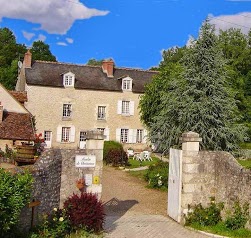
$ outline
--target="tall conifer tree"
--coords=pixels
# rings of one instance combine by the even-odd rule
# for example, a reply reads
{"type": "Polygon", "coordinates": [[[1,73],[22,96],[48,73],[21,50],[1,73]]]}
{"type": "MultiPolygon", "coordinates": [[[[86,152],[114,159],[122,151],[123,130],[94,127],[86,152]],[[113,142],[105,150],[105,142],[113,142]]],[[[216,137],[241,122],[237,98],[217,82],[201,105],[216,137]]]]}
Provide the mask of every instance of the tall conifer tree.
{"type": "Polygon", "coordinates": [[[234,96],[230,91],[226,81],[226,63],[218,44],[217,37],[212,26],[206,20],[202,27],[198,38],[185,53],[182,59],[183,69],[177,79],[171,82],[168,91],[162,95],[161,102],[163,104],[162,109],[154,119],[154,123],[149,127],[151,140],[159,145],[160,149],[165,150],[173,145],[177,145],[180,137],[183,132],[192,131],[199,133],[203,141],[201,145],[203,149],[216,150],[231,150],[236,149],[238,145],[245,138],[245,128],[238,124],[237,111],[234,96]]]}

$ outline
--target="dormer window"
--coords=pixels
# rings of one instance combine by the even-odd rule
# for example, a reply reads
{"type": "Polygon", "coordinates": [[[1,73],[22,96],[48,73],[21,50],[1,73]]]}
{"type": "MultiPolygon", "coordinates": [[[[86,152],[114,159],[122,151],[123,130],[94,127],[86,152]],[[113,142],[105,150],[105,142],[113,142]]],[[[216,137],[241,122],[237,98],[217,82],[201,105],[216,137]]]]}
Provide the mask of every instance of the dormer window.
{"type": "Polygon", "coordinates": [[[125,91],[132,91],[132,79],[128,77],[127,77],[123,79],[122,82],[122,90],[125,91]]]}
{"type": "Polygon", "coordinates": [[[65,87],[73,87],[74,85],[75,79],[75,75],[73,73],[69,72],[69,73],[64,74],[63,79],[63,83],[65,87]]]}

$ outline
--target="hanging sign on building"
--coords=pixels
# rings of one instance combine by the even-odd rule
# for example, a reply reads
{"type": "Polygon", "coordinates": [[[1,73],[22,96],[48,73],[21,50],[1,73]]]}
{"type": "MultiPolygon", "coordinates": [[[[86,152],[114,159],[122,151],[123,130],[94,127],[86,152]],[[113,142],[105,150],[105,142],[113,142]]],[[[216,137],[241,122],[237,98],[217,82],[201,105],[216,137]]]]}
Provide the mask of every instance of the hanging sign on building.
{"type": "Polygon", "coordinates": [[[96,156],[94,155],[76,155],[75,158],[75,167],[82,168],[91,168],[96,166],[96,156]]]}

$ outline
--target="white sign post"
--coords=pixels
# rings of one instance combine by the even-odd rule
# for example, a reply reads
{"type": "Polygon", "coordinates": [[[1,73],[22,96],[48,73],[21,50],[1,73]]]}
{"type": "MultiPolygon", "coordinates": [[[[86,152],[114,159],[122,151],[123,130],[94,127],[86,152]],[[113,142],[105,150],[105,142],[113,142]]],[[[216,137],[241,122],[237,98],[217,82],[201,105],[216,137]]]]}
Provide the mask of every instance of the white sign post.
{"type": "Polygon", "coordinates": [[[75,167],[82,168],[91,168],[96,166],[96,156],[94,155],[76,155],[75,158],[75,167]]]}

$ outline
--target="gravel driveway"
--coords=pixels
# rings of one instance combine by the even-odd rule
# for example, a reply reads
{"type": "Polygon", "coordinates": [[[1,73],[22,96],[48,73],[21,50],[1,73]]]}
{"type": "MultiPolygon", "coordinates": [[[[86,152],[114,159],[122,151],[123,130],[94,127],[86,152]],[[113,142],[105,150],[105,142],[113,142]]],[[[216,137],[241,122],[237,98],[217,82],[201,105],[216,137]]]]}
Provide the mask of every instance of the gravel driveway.
{"type": "Polygon", "coordinates": [[[105,206],[106,218],[105,229],[107,233],[106,237],[113,238],[159,238],[163,237],[172,238],[192,238],[209,237],[199,233],[188,230],[167,217],[167,193],[151,189],[145,188],[146,183],[135,177],[131,176],[126,172],[108,166],[104,166],[103,171],[102,183],[103,185],[102,197],[101,199],[105,206]]]}

